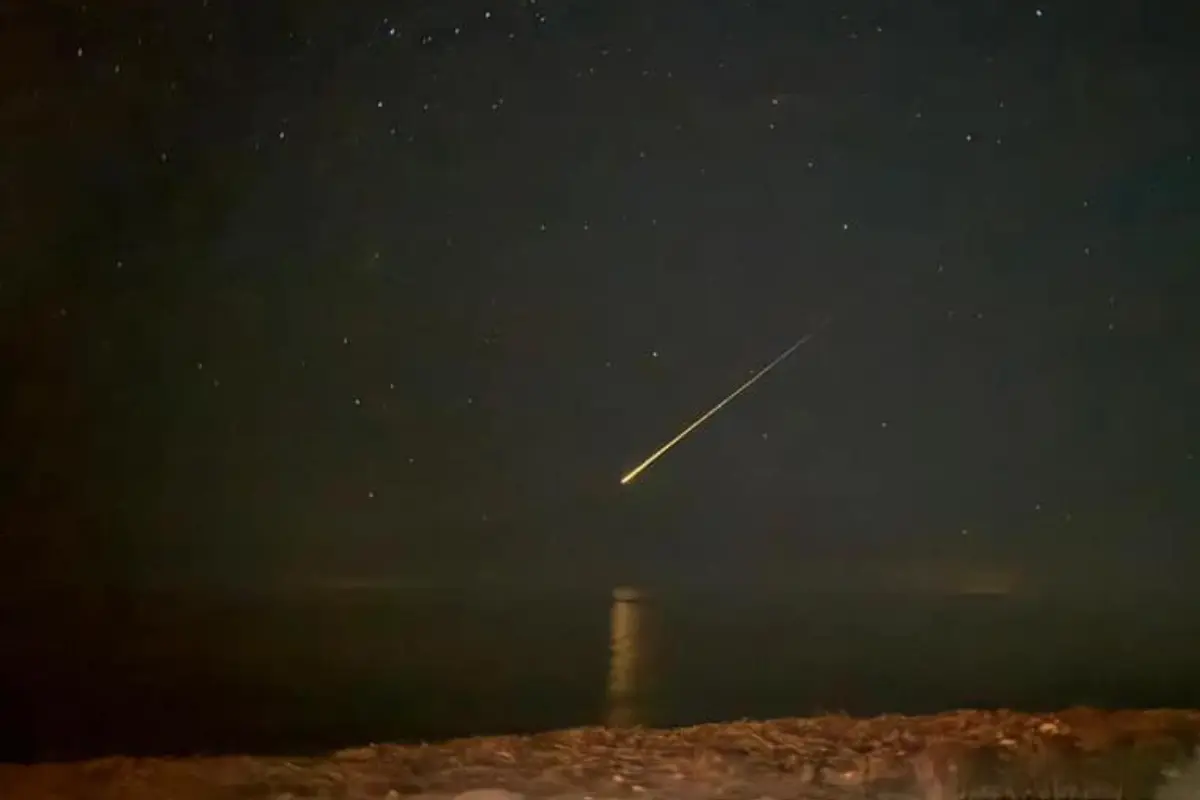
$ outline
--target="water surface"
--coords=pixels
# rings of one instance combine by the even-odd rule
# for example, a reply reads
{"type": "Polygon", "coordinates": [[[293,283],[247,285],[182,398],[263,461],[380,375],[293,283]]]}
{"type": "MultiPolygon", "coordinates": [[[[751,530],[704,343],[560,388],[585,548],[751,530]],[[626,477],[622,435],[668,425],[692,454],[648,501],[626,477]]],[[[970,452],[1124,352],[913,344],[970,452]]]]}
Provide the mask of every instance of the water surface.
{"type": "Polygon", "coordinates": [[[759,592],[686,589],[646,591],[632,606],[636,634],[614,637],[614,596],[609,590],[488,589],[406,590],[378,586],[249,593],[161,592],[96,596],[36,617],[7,615],[7,654],[0,689],[6,728],[0,759],[27,759],[126,753],[249,751],[297,753],[372,741],[416,741],[485,733],[518,732],[615,721],[656,725],[844,710],[856,714],[933,711],[960,706],[1055,708],[1078,703],[1114,706],[1200,706],[1200,637],[1194,636],[1195,605],[1167,595],[1110,597],[977,595],[910,592],[759,592]],[[614,693],[615,670],[627,672],[619,698],[614,693]]]}

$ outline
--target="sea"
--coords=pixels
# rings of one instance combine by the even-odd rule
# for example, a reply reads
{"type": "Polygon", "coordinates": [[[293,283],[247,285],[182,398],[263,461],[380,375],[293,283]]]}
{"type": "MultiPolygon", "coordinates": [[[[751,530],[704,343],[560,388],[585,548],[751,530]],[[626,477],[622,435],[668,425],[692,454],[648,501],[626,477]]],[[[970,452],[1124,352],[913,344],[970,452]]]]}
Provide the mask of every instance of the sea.
{"type": "Polygon", "coordinates": [[[1079,704],[1103,707],[1200,707],[1200,605],[1188,593],[1019,593],[996,587],[957,591],[811,591],[619,586],[591,589],[506,586],[439,588],[350,583],[253,591],[151,590],[60,596],[39,612],[5,612],[0,688],[0,761],[80,759],[116,754],[315,753],[373,742],[416,742],[604,724],[670,726],[747,718],[763,719],[823,713],[925,713],[967,706],[1051,710],[1079,704]]]}

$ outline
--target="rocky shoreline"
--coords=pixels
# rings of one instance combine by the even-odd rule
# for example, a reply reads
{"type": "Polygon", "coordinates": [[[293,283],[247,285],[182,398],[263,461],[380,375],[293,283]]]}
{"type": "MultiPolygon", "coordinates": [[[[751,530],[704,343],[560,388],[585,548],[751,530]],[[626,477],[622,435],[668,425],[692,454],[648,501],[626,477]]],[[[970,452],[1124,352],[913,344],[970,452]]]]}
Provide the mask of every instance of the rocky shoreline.
{"type": "Polygon", "coordinates": [[[533,735],[466,739],[419,746],[377,745],[342,750],[320,758],[231,756],[182,758],[111,758],[64,764],[0,765],[0,797],[21,800],[104,798],[108,800],[296,800],[300,798],[343,798],[347,800],[432,800],[472,794],[463,800],[511,800],[515,794],[528,798],[666,798],[739,800],[862,797],[950,800],[957,798],[1157,798],[1161,800],[1197,796],[1200,780],[1191,767],[1200,737],[1200,710],[1105,711],[1078,708],[1054,713],[1027,714],[1008,711],[960,711],[924,716],[889,715],[862,719],[837,715],[756,722],[746,721],[661,730],[592,727],[533,735]]]}

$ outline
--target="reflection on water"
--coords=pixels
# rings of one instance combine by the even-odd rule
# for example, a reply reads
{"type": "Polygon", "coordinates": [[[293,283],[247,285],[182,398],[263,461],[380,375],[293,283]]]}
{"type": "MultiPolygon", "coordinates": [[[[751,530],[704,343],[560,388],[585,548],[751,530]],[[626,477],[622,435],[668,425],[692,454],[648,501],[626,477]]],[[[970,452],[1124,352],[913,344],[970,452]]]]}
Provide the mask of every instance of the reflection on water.
{"type": "Polygon", "coordinates": [[[644,683],[642,607],[643,595],[640,590],[630,587],[619,587],[613,591],[611,614],[611,638],[606,721],[610,726],[630,726],[646,723],[642,710],[644,683]]]}
{"type": "Polygon", "coordinates": [[[855,592],[655,589],[406,589],[384,586],[235,595],[180,593],[76,599],[53,612],[0,613],[0,719],[0,760],[15,757],[78,757],[111,753],[250,751],[309,752],[369,741],[427,741],[474,734],[516,733],[592,724],[686,725],[711,720],[792,716],[838,709],[857,714],[925,712],[964,706],[1043,708],[1081,703],[1114,706],[1200,706],[1200,639],[1194,635],[1200,605],[1194,599],[1117,593],[1049,596],[999,592],[855,592]]]}

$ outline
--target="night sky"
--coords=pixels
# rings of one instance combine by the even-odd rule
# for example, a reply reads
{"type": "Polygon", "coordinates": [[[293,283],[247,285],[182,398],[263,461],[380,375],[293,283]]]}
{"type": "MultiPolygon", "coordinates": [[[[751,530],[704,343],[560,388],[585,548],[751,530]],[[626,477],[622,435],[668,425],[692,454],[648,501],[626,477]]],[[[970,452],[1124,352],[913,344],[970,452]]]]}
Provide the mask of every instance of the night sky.
{"type": "Polygon", "coordinates": [[[1200,555],[1200,93],[1199,27],[1181,3],[567,0],[10,4],[0,20],[0,391],[0,562],[9,579],[112,584],[392,580],[410,582],[794,581],[814,564],[941,560],[1011,565],[1071,580],[1129,570],[1147,579],[1200,555]],[[625,488],[619,477],[825,318],[814,338],[625,488]]]}

